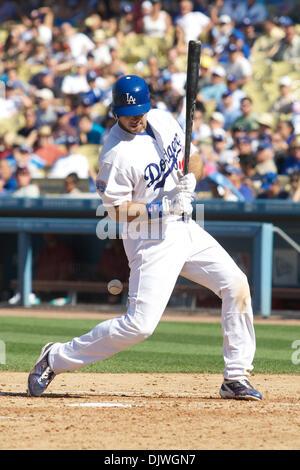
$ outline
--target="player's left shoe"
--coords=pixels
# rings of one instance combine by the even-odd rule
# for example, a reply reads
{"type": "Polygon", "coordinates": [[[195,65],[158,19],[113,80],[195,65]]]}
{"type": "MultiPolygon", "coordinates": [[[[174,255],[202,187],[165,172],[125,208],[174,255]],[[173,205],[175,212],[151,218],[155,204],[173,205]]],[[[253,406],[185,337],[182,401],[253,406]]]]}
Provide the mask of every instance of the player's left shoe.
{"type": "Polygon", "coordinates": [[[42,349],[39,357],[28,377],[28,382],[27,395],[37,397],[41,396],[55,376],[54,372],[51,369],[48,362],[48,355],[52,346],[55,343],[47,343],[42,349]]]}
{"type": "Polygon", "coordinates": [[[220,396],[223,398],[232,399],[255,400],[262,400],[262,396],[260,392],[259,392],[251,385],[247,379],[242,379],[238,381],[232,381],[225,379],[220,389],[220,396]]]}

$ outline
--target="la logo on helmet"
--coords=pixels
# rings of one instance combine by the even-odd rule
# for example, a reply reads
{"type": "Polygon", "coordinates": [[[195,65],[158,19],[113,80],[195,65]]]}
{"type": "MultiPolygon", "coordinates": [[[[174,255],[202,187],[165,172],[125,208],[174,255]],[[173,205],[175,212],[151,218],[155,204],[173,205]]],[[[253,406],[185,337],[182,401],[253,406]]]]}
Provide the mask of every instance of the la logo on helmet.
{"type": "Polygon", "coordinates": [[[127,101],[128,104],[136,104],[136,100],[133,96],[128,93],[126,93],[127,101]]]}

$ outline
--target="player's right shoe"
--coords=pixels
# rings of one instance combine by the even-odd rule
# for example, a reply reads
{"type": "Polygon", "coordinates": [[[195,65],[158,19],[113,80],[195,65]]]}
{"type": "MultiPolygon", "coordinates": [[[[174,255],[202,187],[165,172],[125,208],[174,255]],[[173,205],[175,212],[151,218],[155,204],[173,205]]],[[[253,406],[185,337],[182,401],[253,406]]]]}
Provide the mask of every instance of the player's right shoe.
{"type": "Polygon", "coordinates": [[[48,355],[54,343],[53,342],[45,345],[42,349],[39,357],[28,377],[28,382],[27,395],[37,397],[41,396],[55,376],[54,372],[51,369],[48,362],[48,355]]]}
{"type": "Polygon", "coordinates": [[[238,381],[232,381],[225,379],[220,389],[220,396],[223,398],[232,399],[255,400],[262,400],[262,396],[261,393],[254,389],[247,379],[242,379],[238,381]]]}

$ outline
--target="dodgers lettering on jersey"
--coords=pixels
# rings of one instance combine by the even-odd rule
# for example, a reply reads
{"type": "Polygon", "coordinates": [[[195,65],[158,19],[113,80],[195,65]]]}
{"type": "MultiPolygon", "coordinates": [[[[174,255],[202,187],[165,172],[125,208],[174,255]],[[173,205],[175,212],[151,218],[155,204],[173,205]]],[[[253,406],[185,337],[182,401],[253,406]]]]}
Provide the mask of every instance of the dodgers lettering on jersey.
{"type": "Polygon", "coordinates": [[[177,170],[182,166],[179,160],[180,152],[182,152],[182,144],[179,136],[176,132],[170,145],[163,149],[163,157],[160,161],[159,164],[155,163],[151,163],[145,167],[144,176],[145,181],[150,181],[147,183],[147,187],[151,187],[155,183],[153,190],[155,190],[158,188],[163,188],[167,177],[168,177],[173,170],[177,170]]]}
{"type": "MultiPolygon", "coordinates": [[[[108,207],[119,205],[126,201],[132,201],[146,204],[153,201],[162,199],[166,194],[170,199],[175,195],[178,182],[178,169],[183,169],[184,149],[184,134],[178,123],[170,113],[157,109],[149,111],[147,118],[155,137],[154,138],[147,134],[139,135],[134,135],[124,131],[117,123],[112,129],[104,144],[99,160],[99,172],[96,184],[104,205],[108,207]]],[[[195,151],[195,147],[191,145],[191,154],[195,151]]]]}

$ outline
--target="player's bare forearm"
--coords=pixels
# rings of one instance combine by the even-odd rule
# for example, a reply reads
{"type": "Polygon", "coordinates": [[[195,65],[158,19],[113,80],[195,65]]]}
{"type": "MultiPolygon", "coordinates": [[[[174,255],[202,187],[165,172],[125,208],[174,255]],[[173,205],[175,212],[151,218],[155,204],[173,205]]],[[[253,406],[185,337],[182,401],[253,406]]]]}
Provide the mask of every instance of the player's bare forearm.
{"type": "Polygon", "coordinates": [[[196,178],[196,181],[199,181],[203,176],[204,168],[203,159],[199,153],[195,152],[190,156],[189,165],[189,172],[194,174],[196,178]]]}
{"type": "MultiPolygon", "coordinates": [[[[120,205],[114,208],[115,215],[114,219],[118,222],[130,222],[136,218],[139,217],[147,219],[148,215],[147,211],[146,204],[127,201],[120,205]]],[[[112,218],[111,210],[108,211],[111,218],[112,218]]]]}

